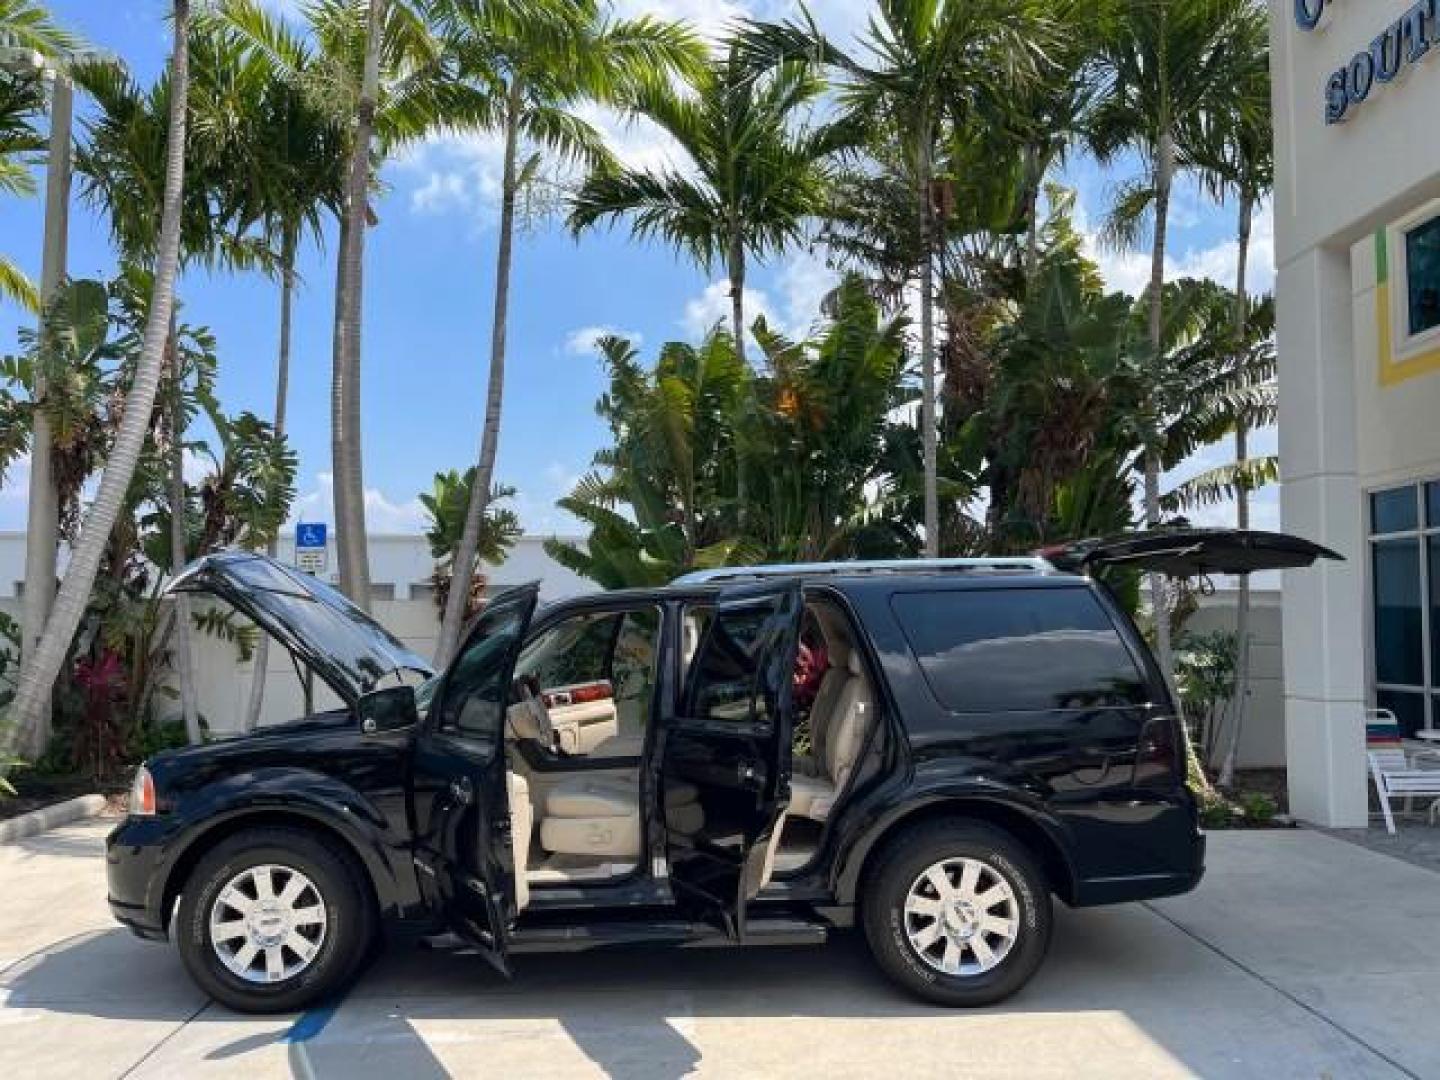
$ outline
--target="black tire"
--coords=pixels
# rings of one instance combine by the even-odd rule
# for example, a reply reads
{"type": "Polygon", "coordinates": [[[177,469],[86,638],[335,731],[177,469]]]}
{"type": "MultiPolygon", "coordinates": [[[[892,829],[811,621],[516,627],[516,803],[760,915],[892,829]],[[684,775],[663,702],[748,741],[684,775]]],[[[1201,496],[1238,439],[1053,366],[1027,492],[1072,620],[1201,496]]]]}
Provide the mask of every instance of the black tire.
{"type": "MultiPolygon", "coordinates": [[[[1009,834],[992,826],[961,819],[947,819],[916,826],[887,843],[867,872],[862,901],[862,922],[872,955],[887,976],[909,992],[929,1002],[955,1007],[976,1007],[996,1003],[1016,993],[1035,973],[1047,952],[1052,926],[1051,898],[1045,876],[1029,851],[1009,834]],[[948,974],[922,956],[907,932],[906,901],[912,886],[927,869],[946,860],[961,858],[981,861],[1009,886],[1017,909],[1018,929],[1008,953],[991,969],[973,974],[948,974]]],[[[944,940],[937,939],[938,949],[945,949],[944,940]]]]}
{"type": "Polygon", "coordinates": [[[227,1007],[246,1013],[274,1013],[303,1009],[330,996],[345,987],[370,954],[376,931],[376,918],[361,868],[347,854],[337,851],[309,832],[284,828],[259,828],[230,835],[202,857],[184,884],[173,927],[185,968],[204,992],[227,1007]],[[325,910],[325,925],[318,951],[296,975],[271,983],[250,982],[231,971],[220,959],[211,941],[210,916],[218,895],[239,873],[268,863],[301,872],[312,884],[325,910]]]}

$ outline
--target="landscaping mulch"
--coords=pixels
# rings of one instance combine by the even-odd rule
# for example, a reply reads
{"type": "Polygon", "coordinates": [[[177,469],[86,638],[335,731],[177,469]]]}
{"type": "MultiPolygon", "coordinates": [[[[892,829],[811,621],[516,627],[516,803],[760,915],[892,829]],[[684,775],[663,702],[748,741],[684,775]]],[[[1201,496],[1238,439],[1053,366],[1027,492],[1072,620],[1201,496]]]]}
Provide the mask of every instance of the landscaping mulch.
{"type": "Polygon", "coordinates": [[[18,793],[15,797],[0,797],[0,820],[8,819],[80,796],[98,792],[107,796],[107,815],[124,813],[126,788],[113,784],[97,784],[93,779],[83,776],[36,776],[18,772],[12,774],[10,778],[18,793]]]}

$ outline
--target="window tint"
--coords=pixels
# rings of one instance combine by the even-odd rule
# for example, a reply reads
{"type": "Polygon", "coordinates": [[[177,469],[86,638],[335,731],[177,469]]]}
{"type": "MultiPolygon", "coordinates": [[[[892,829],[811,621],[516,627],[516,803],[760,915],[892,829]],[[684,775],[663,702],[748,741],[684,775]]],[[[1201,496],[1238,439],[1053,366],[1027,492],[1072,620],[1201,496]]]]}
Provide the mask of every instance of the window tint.
{"type": "Polygon", "coordinates": [[[660,615],[655,608],[575,616],[548,629],[524,645],[516,666],[516,678],[534,676],[542,691],[604,680],[611,682],[617,707],[636,716],[648,715],[653,688],[660,615]]]}
{"type": "Polygon", "coordinates": [[[728,607],[713,611],[688,672],[683,714],[695,718],[738,721],[763,720],[773,714],[775,704],[766,691],[764,665],[773,658],[776,627],[778,600],[764,600],[738,607],[728,607]]]}
{"type": "Polygon", "coordinates": [[[1376,492],[1371,495],[1371,511],[1372,533],[1381,534],[1415,530],[1418,521],[1416,489],[1412,486],[1376,492]]]}
{"type": "Polygon", "coordinates": [[[1424,686],[1422,592],[1420,582],[1420,542],[1418,538],[1379,541],[1373,545],[1373,576],[1375,659],[1376,682],[1424,686]]]}
{"type": "Polygon", "coordinates": [[[543,690],[608,679],[611,647],[622,615],[618,613],[603,613],[573,617],[557,624],[526,643],[516,664],[516,677],[535,677],[543,690]]]}
{"type": "Polygon", "coordinates": [[[935,697],[948,709],[959,712],[998,712],[1034,709],[1075,709],[1143,703],[1148,697],[1137,666],[1099,602],[1087,589],[1014,589],[895,594],[891,603],[935,697]]]}
{"type": "Polygon", "coordinates": [[[1405,237],[1408,305],[1408,328],[1411,335],[1419,335],[1440,326],[1440,217],[1436,217],[1408,232],[1405,237]]]}
{"type": "Polygon", "coordinates": [[[462,654],[448,673],[441,703],[438,725],[441,729],[478,737],[492,738],[499,735],[504,711],[508,703],[507,669],[515,643],[525,628],[530,602],[529,597],[520,597],[511,602],[494,606],[483,615],[462,654]]]}

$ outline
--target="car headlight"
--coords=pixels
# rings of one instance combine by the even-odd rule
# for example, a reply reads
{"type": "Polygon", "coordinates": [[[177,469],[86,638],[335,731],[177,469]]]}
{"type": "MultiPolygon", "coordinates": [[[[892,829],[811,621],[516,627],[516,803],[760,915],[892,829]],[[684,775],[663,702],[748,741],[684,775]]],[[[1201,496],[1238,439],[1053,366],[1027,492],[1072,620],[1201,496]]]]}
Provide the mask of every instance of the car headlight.
{"type": "Polygon", "coordinates": [[[153,816],[156,812],[156,798],[154,782],[147,768],[142,764],[137,770],[130,792],[128,806],[129,814],[139,816],[153,816]]]}

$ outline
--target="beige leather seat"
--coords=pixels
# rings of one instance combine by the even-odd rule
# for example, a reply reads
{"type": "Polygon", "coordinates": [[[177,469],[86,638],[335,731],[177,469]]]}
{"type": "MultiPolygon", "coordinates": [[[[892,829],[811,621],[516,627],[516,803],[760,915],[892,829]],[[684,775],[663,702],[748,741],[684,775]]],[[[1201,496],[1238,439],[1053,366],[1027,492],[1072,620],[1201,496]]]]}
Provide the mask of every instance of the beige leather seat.
{"type": "MultiPolygon", "coordinates": [[[[634,861],[641,858],[641,821],[638,786],[633,779],[598,774],[568,776],[553,784],[545,800],[545,810],[540,829],[540,845],[551,853],[599,856],[634,861]]],[[[692,784],[671,784],[666,791],[666,818],[671,827],[688,831],[698,831],[704,821],[697,790],[692,784]]]]}
{"type": "Polygon", "coordinates": [[[816,756],[812,758],[797,758],[791,782],[790,815],[822,822],[828,817],[839,794],[847,784],[860,756],[873,708],[862,658],[852,649],[846,657],[845,677],[828,718],[817,709],[811,714],[821,721],[817,727],[816,756]]]}
{"type": "Polygon", "coordinates": [[[529,885],[526,875],[534,816],[528,783],[525,776],[511,769],[507,774],[507,792],[511,822],[511,839],[513,863],[515,871],[516,911],[523,911],[529,904],[529,885]]]}

